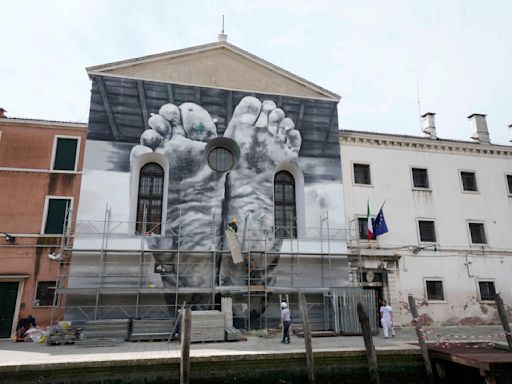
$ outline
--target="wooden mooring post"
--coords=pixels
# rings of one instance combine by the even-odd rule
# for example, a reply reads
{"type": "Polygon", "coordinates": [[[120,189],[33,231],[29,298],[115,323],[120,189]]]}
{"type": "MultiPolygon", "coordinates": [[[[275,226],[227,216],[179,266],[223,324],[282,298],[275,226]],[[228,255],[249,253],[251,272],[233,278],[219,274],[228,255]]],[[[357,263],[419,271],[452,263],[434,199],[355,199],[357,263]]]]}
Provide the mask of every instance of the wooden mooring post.
{"type": "Polygon", "coordinates": [[[185,308],[182,312],[181,320],[182,324],[181,333],[181,353],[180,376],[180,384],[189,384],[190,378],[190,354],[191,332],[191,311],[189,308],[185,308]]]}
{"type": "Polygon", "coordinates": [[[366,313],[361,302],[358,302],[357,307],[357,312],[359,321],[361,325],[366,351],[367,356],[370,379],[370,384],[380,384],[380,379],[378,371],[377,358],[375,348],[373,342],[372,334],[368,315],[366,313]]]}
{"type": "Polygon", "coordinates": [[[419,321],[419,317],[414,297],[412,295],[408,295],[408,300],[414,324],[415,324],[416,332],[418,339],[424,363],[427,376],[428,382],[432,384],[435,384],[435,381],[429,355],[428,349],[426,343],[424,334],[421,325],[419,321]]]}
{"type": "Polygon", "coordinates": [[[508,345],[510,351],[512,351],[512,339],[511,330],[508,317],[507,312],[502,299],[499,293],[498,292],[495,296],[495,300],[499,315],[503,328],[505,332],[506,338],[508,345]]]}
{"type": "Polygon", "coordinates": [[[303,293],[299,293],[299,301],[300,309],[303,325],[304,336],[306,353],[306,357],[308,376],[308,384],[315,384],[314,367],[314,362],[312,346],[311,329],[310,330],[309,318],[306,303],[305,296],[303,293]]]}

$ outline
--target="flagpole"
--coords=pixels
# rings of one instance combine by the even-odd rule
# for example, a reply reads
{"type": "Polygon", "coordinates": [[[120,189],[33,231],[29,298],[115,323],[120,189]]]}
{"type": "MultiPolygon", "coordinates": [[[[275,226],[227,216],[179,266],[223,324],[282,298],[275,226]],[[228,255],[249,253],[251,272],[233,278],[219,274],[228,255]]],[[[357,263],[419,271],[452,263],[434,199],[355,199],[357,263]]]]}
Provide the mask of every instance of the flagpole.
{"type": "Polygon", "coordinates": [[[382,210],[384,206],[387,201],[387,198],[386,198],[381,206],[380,210],[381,209],[382,210]]]}

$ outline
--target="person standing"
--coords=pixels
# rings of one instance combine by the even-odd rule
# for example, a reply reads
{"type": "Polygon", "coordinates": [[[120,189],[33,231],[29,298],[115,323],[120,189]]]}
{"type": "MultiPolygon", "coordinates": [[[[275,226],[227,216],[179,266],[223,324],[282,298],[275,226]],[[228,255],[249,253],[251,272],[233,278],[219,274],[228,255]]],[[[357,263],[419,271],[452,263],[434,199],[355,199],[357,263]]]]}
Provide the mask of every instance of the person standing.
{"type": "Polygon", "coordinates": [[[235,218],[233,218],[231,222],[227,224],[227,229],[230,229],[233,230],[236,234],[238,230],[237,219],[235,218]]]}
{"type": "Polygon", "coordinates": [[[395,337],[395,332],[393,328],[392,321],[392,306],[388,305],[386,300],[382,300],[382,304],[380,308],[381,318],[381,322],[384,334],[385,339],[389,338],[389,330],[391,330],[391,337],[395,337]]]}
{"type": "Polygon", "coordinates": [[[290,311],[286,302],[284,300],[281,304],[281,319],[283,327],[283,337],[281,342],[290,344],[290,337],[289,330],[291,323],[290,311]]]}

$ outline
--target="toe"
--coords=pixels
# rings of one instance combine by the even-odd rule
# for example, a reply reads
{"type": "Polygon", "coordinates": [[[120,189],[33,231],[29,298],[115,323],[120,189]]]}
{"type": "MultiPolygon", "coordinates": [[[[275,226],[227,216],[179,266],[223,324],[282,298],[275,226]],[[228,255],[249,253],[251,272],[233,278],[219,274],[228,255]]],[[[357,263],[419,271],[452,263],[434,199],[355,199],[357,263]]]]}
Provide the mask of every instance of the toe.
{"type": "Polygon", "coordinates": [[[276,109],[276,104],[272,101],[268,100],[264,100],[262,105],[261,112],[255,124],[256,128],[266,128],[268,125],[268,117],[271,112],[275,109],[276,109]]]}
{"type": "Polygon", "coordinates": [[[292,130],[288,132],[288,136],[287,139],[286,144],[291,151],[294,152],[299,152],[301,145],[301,136],[299,131],[294,129],[292,129],[292,130]]]}
{"type": "Polygon", "coordinates": [[[278,132],[278,136],[284,144],[286,142],[287,136],[290,131],[296,126],[290,118],[284,118],[280,124],[279,125],[278,132]]]}
{"type": "Polygon", "coordinates": [[[149,118],[148,123],[148,125],[159,134],[164,138],[166,138],[170,136],[171,130],[171,126],[170,124],[165,118],[158,114],[154,114],[149,118]]]}
{"type": "Polygon", "coordinates": [[[162,143],[163,139],[163,138],[159,133],[152,129],[147,129],[141,136],[140,141],[141,145],[146,146],[154,150],[157,147],[162,143]]]}
{"type": "Polygon", "coordinates": [[[280,123],[281,123],[285,116],[285,114],[283,110],[279,108],[277,108],[272,111],[269,115],[268,122],[268,128],[269,132],[275,135],[277,134],[280,123]]]}
{"type": "Polygon", "coordinates": [[[234,134],[236,129],[241,126],[253,126],[257,119],[260,114],[262,103],[257,98],[250,96],[245,96],[239,103],[234,110],[232,118],[225,132],[224,136],[232,138],[234,134]]]}
{"type": "Polygon", "coordinates": [[[159,111],[159,115],[160,115],[168,121],[169,121],[172,127],[172,136],[176,135],[187,136],[183,128],[181,118],[181,113],[179,108],[173,104],[169,103],[162,106],[159,111]]]}
{"type": "Polygon", "coordinates": [[[208,112],[202,107],[194,103],[187,102],[180,105],[180,110],[183,123],[183,127],[189,139],[199,141],[205,142],[217,136],[216,131],[216,127],[208,112]]]}

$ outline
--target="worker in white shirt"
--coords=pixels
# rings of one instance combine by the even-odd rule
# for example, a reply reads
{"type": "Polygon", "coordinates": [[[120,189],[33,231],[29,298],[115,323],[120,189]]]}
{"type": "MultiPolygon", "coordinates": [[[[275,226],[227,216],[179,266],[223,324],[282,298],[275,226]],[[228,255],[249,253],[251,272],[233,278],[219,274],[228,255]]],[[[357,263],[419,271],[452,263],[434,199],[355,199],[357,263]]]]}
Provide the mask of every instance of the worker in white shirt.
{"type": "Polygon", "coordinates": [[[290,337],[289,330],[291,323],[290,311],[286,302],[284,300],[281,304],[281,319],[283,328],[282,343],[286,343],[290,344],[290,337]]]}
{"type": "Polygon", "coordinates": [[[392,306],[388,305],[386,300],[382,300],[382,306],[380,307],[381,319],[381,323],[383,328],[384,336],[385,339],[389,338],[389,330],[391,330],[391,337],[395,337],[395,332],[393,328],[392,321],[392,306]]]}

